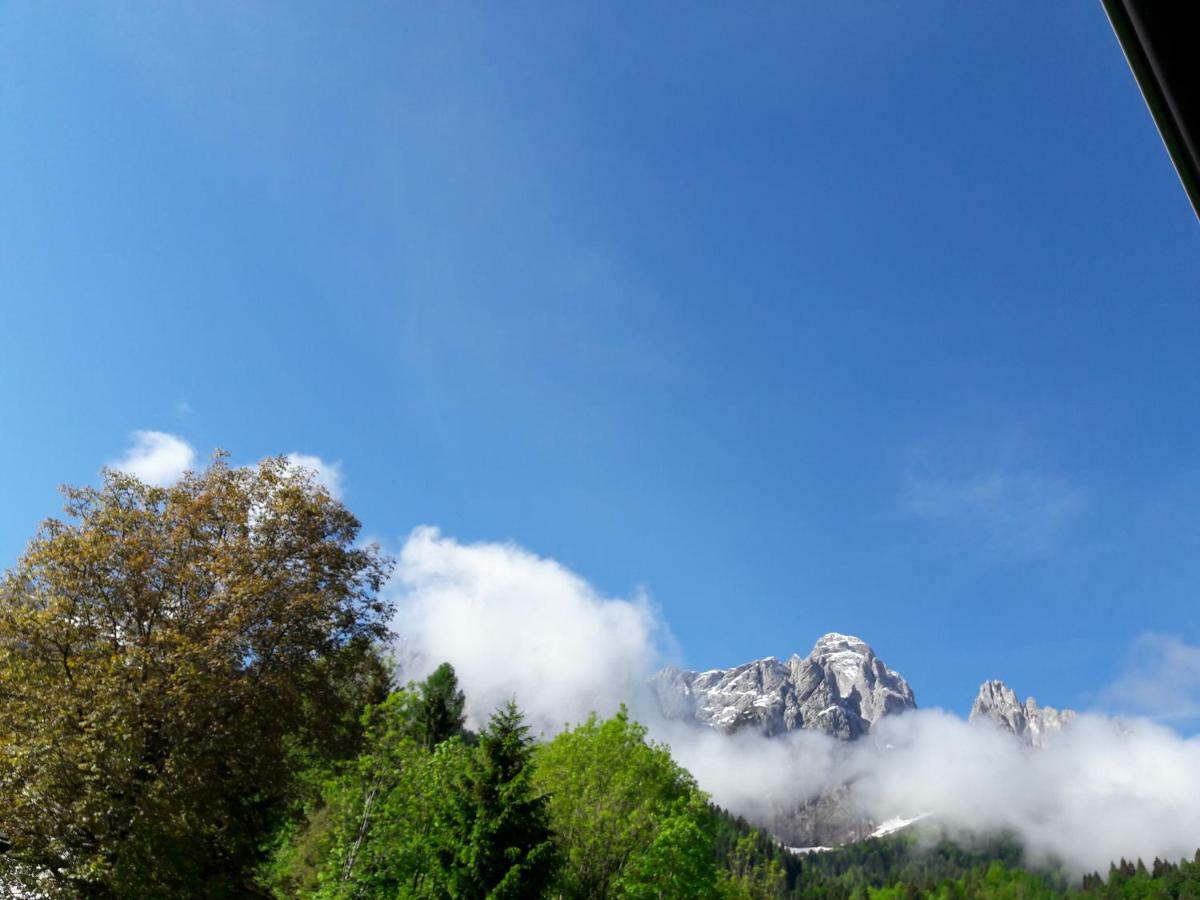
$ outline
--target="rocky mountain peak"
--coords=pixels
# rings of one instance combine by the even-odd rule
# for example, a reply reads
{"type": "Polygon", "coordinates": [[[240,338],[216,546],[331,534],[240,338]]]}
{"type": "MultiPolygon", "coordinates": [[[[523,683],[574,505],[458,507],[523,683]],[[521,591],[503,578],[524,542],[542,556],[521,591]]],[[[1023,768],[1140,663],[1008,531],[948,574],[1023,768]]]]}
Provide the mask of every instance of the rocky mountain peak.
{"type": "Polygon", "coordinates": [[[854,649],[872,653],[870,646],[857,637],[834,632],[830,632],[819,638],[814,645],[813,653],[815,654],[827,648],[837,650],[854,649]]]}
{"type": "Polygon", "coordinates": [[[1042,747],[1049,736],[1060,731],[1074,719],[1076,714],[1072,709],[1057,710],[1052,707],[1041,707],[1033,697],[1028,697],[1022,704],[1013,690],[999,680],[990,680],[983,683],[973,704],[969,717],[970,721],[987,720],[1003,730],[1010,732],[1030,746],[1042,747]]]}
{"type": "Polygon", "coordinates": [[[817,730],[847,740],[866,734],[882,716],[916,707],[912,691],[901,675],[887,668],[866,643],[854,636],[831,633],[819,638],[808,657],[792,656],[786,663],[771,657],[729,668],[696,673],[673,668],[664,669],[653,681],[662,711],[668,717],[693,721],[728,732],[748,727],[769,735],[800,729],[817,730]]]}

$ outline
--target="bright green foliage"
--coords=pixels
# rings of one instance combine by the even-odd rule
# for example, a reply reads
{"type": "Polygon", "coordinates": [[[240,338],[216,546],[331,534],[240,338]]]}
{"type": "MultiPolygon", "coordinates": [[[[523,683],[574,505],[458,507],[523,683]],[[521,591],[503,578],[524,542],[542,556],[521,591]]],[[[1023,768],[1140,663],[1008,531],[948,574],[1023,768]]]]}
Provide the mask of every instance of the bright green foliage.
{"type": "Polygon", "coordinates": [[[715,898],[721,896],[711,834],[711,815],[698,797],[689,807],[660,821],[652,843],[643,852],[634,854],[615,881],[616,895],[634,900],[657,900],[663,898],[715,898]]]}
{"type": "Polygon", "coordinates": [[[318,897],[450,897],[460,863],[460,805],[466,786],[471,751],[457,737],[439,744],[431,754],[407,739],[380,755],[364,758],[357,777],[331,798],[337,825],[333,851],[323,874],[318,897]]]}
{"type": "Polygon", "coordinates": [[[356,713],[378,685],[371,642],[384,634],[388,610],[377,593],[388,566],[375,549],[357,546],[359,522],[304,471],[276,458],[250,468],[231,468],[219,456],[207,470],[187,475],[173,488],[152,488],[129,476],[107,471],[99,488],[65,488],[69,521],[49,520],[0,586],[0,829],[12,847],[0,860],[0,881],[21,880],[47,894],[66,896],[225,896],[245,893],[265,837],[290,804],[298,761],[352,751],[357,741],[356,713]]]}
{"type": "Polygon", "coordinates": [[[443,663],[422,682],[409,682],[402,691],[396,691],[388,700],[385,715],[387,726],[393,733],[389,740],[393,741],[402,736],[409,738],[428,751],[451,737],[469,737],[464,730],[464,714],[465,696],[458,688],[456,673],[449,663],[443,663]]]}
{"type": "MultiPolygon", "coordinates": [[[[389,694],[384,701],[366,710],[361,719],[368,733],[367,747],[351,769],[332,779],[327,771],[317,768],[308,774],[318,781],[296,819],[284,825],[276,837],[270,861],[261,876],[279,898],[314,893],[332,853],[340,852],[345,870],[336,874],[324,873],[325,892],[351,891],[354,884],[372,883],[374,869],[390,871],[400,867],[417,865],[414,848],[393,847],[400,861],[372,862],[369,857],[381,851],[376,840],[366,849],[366,869],[359,864],[366,837],[379,818],[379,799],[394,812],[400,800],[395,791],[408,791],[418,801],[423,785],[415,782],[434,770],[427,753],[452,737],[463,737],[463,698],[452,666],[444,662],[425,680],[389,694]],[[334,846],[340,832],[344,847],[338,851],[334,846]],[[345,832],[353,827],[360,829],[350,838],[345,832]]],[[[415,801],[414,816],[427,807],[415,801]]]]}
{"type": "Polygon", "coordinates": [[[270,895],[279,899],[311,895],[316,891],[321,873],[332,853],[335,834],[333,811],[324,794],[320,793],[301,806],[295,817],[285,822],[274,836],[269,855],[259,873],[258,881],[270,895]]]}
{"type": "Polygon", "coordinates": [[[788,896],[787,873],[780,858],[783,854],[778,851],[778,845],[756,830],[740,836],[724,860],[723,887],[726,896],[749,900],[774,900],[788,896]],[[764,845],[775,852],[764,853],[764,845]]]}
{"type": "Polygon", "coordinates": [[[366,713],[366,749],[351,770],[327,783],[321,804],[310,810],[306,825],[292,832],[277,855],[278,864],[272,874],[276,896],[520,898],[541,896],[557,870],[557,849],[551,837],[545,799],[535,793],[530,775],[531,743],[520,713],[512,703],[496,713],[474,746],[467,746],[459,735],[444,739],[429,752],[423,747],[423,730],[412,727],[421,709],[421,694],[403,689],[366,713]],[[325,862],[316,878],[307,877],[309,852],[325,853],[325,862]]]}
{"type": "Polygon", "coordinates": [[[599,723],[594,715],[584,724],[562,733],[536,753],[535,783],[548,795],[551,822],[565,861],[557,888],[564,896],[596,898],[623,896],[710,896],[716,883],[712,814],[691,776],[673,761],[667,747],[647,742],[645,728],[630,720],[624,707],[615,717],[599,723]],[[679,865],[679,873],[656,871],[656,866],[679,865]]]}
{"type": "MultiPolygon", "coordinates": [[[[457,850],[448,831],[457,814],[455,798],[464,790],[469,751],[458,737],[442,742],[430,754],[412,737],[415,699],[411,691],[396,691],[382,704],[365,712],[366,746],[353,768],[326,786],[323,816],[310,821],[304,837],[330,847],[315,895],[322,897],[432,897],[449,895],[448,874],[457,850]],[[328,837],[312,838],[311,831],[328,828],[328,837]]],[[[294,894],[310,893],[317,885],[292,884],[294,894]]]]}
{"type": "Polygon", "coordinates": [[[831,852],[809,854],[803,857],[793,894],[801,898],[840,898],[855,895],[864,896],[869,889],[889,888],[898,885],[918,893],[931,891],[941,884],[954,881],[972,872],[984,869],[993,861],[1001,861],[1014,870],[1022,863],[1023,847],[1012,835],[979,836],[962,844],[943,837],[934,841],[932,834],[919,838],[915,834],[902,833],[888,837],[863,841],[831,852]]]}
{"type": "Polygon", "coordinates": [[[752,826],[743,818],[735,816],[713,805],[715,833],[715,848],[717,864],[722,873],[723,888],[728,896],[756,900],[773,900],[788,896],[796,882],[803,867],[802,857],[784,849],[777,840],[752,826]]]}
{"type": "Polygon", "coordinates": [[[427,756],[412,738],[415,700],[410,690],[396,690],[382,702],[366,709],[361,716],[365,732],[363,753],[335,774],[319,768],[307,773],[313,781],[307,803],[296,820],[286,823],[277,836],[272,856],[261,877],[277,898],[312,895],[324,881],[326,895],[337,896],[339,882],[351,882],[352,876],[367,880],[356,866],[362,842],[374,822],[379,798],[393,791],[410,791],[416,769],[426,763],[427,756]]]}
{"type": "Polygon", "coordinates": [[[934,883],[919,884],[893,876],[900,869],[893,869],[886,886],[848,891],[842,884],[819,877],[807,879],[803,895],[836,898],[859,896],[889,900],[925,897],[953,900],[960,898],[984,898],[988,900],[1049,900],[1053,898],[1111,898],[1115,900],[1162,900],[1169,897],[1184,900],[1200,896],[1200,850],[1193,859],[1174,864],[1156,859],[1150,868],[1140,861],[1130,862],[1123,860],[1111,865],[1106,879],[1095,873],[1084,877],[1081,886],[1069,889],[1061,875],[1027,871],[999,860],[977,865],[953,878],[946,878],[934,883]]]}
{"type": "Polygon", "coordinates": [[[960,898],[979,898],[983,900],[1052,900],[1063,896],[1062,890],[1053,888],[1043,877],[1018,869],[1010,869],[998,860],[986,866],[973,870],[955,881],[947,881],[928,891],[918,891],[909,884],[901,883],[884,889],[870,889],[869,894],[870,900],[906,900],[911,897],[932,897],[941,900],[956,900],[960,898]]]}
{"type": "Polygon", "coordinates": [[[1097,874],[1086,876],[1083,881],[1083,894],[1115,900],[1137,900],[1155,898],[1178,898],[1182,900],[1192,900],[1200,897],[1200,849],[1191,860],[1183,860],[1176,864],[1155,858],[1149,870],[1142,861],[1130,862],[1123,859],[1111,865],[1106,880],[1097,874]]]}

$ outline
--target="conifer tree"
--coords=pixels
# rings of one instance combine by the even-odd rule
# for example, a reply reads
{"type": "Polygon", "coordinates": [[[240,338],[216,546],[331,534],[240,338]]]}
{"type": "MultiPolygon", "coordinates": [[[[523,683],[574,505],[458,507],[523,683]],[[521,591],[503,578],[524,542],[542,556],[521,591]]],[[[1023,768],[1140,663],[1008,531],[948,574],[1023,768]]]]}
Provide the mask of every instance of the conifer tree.
{"type": "Polygon", "coordinates": [[[480,738],[469,776],[468,821],[464,841],[464,863],[458,882],[462,897],[519,898],[540,896],[549,885],[557,870],[558,858],[549,822],[546,798],[535,791],[532,782],[530,731],[513,700],[494,714],[480,738]]]}
{"type": "Polygon", "coordinates": [[[451,737],[462,735],[465,721],[464,713],[465,699],[463,692],[459,689],[455,671],[451,663],[445,662],[416,687],[417,694],[415,707],[416,727],[419,742],[428,750],[432,750],[436,745],[451,737]]]}

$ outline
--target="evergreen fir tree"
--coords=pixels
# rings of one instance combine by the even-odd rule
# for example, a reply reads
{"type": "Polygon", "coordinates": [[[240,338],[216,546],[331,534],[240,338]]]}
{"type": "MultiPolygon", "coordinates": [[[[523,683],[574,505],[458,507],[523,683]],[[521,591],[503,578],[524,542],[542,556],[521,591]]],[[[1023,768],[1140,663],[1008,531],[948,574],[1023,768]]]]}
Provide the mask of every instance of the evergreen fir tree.
{"type": "Polygon", "coordinates": [[[458,686],[457,679],[453,666],[445,661],[424,681],[416,686],[417,698],[415,713],[419,742],[429,751],[448,738],[462,735],[465,720],[464,715],[465,696],[458,686]]]}
{"type": "Polygon", "coordinates": [[[536,793],[531,782],[531,741],[522,714],[513,700],[495,713],[480,737],[470,774],[464,826],[463,866],[459,869],[457,886],[460,897],[520,898],[541,896],[557,873],[558,861],[545,798],[536,793]]]}

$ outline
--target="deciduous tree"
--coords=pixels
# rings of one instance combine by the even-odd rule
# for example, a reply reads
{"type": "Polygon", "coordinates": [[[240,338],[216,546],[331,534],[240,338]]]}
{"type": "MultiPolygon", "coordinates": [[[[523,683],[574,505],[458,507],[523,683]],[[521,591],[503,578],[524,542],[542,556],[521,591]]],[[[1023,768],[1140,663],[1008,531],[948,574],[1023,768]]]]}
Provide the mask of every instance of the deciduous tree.
{"type": "Polygon", "coordinates": [[[352,745],[357,711],[379,682],[369,663],[373,641],[383,636],[389,611],[378,593],[389,565],[376,548],[358,545],[359,522],[306,471],[276,457],[253,467],[233,468],[219,455],[206,470],[187,474],[173,487],[151,487],[131,476],[108,471],[99,487],[65,488],[67,520],[48,520],[0,585],[0,832],[11,845],[0,861],[9,877],[45,893],[94,896],[160,896],[245,893],[247,873],[290,791],[294,748],[301,744],[334,752],[352,745]]]}
{"type": "Polygon", "coordinates": [[[616,716],[600,723],[594,715],[584,724],[564,732],[538,750],[535,759],[535,783],[549,797],[550,820],[565,859],[558,886],[564,896],[594,898],[621,896],[634,892],[641,896],[672,896],[672,883],[655,881],[658,874],[669,880],[678,875],[689,887],[681,896],[707,897],[717,889],[711,813],[692,776],[672,759],[667,747],[646,741],[646,728],[631,720],[623,706],[616,716]],[[662,865],[680,866],[678,873],[655,871],[662,865]]]}

